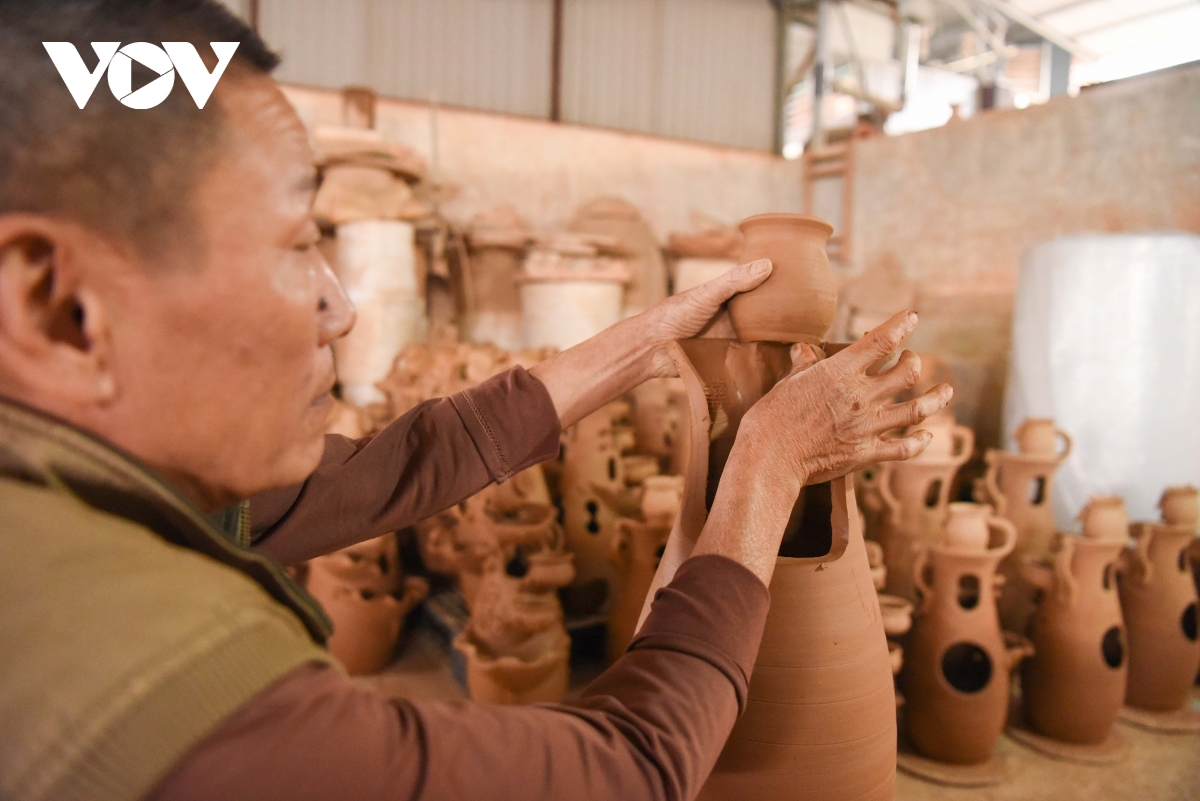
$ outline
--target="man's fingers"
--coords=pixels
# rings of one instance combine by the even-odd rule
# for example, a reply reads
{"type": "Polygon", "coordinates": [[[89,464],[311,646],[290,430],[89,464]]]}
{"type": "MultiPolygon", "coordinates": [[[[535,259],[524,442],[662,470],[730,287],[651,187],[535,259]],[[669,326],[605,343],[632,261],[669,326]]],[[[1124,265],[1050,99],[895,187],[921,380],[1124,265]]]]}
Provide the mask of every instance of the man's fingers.
{"type": "Polygon", "coordinates": [[[911,351],[905,350],[894,364],[885,371],[879,373],[872,383],[872,387],[875,397],[892,397],[914,386],[920,377],[922,364],[919,356],[911,351]]]}
{"type": "Polygon", "coordinates": [[[861,339],[846,349],[845,353],[851,354],[850,359],[857,370],[863,371],[874,362],[892,352],[916,327],[918,320],[917,314],[909,309],[898,313],[885,322],[869,332],[861,339]]]}
{"type": "Polygon", "coordinates": [[[771,273],[772,265],[769,259],[760,259],[755,261],[741,264],[696,288],[697,292],[705,303],[711,305],[714,310],[736,294],[753,289],[761,284],[771,273]]]}
{"type": "Polygon", "coordinates": [[[878,430],[884,431],[917,425],[944,407],[953,396],[953,389],[947,384],[941,384],[918,398],[904,403],[892,405],[880,412],[878,430]]]}
{"type": "Polygon", "coordinates": [[[908,436],[895,439],[880,439],[876,448],[876,461],[901,461],[909,459],[923,452],[933,438],[929,431],[920,430],[908,436]]]}
{"type": "Polygon", "coordinates": [[[793,344],[790,350],[790,355],[792,363],[792,367],[788,377],[792,377],[817,364],[820,358],[816,350],[813,346],[802,343],[793,344]]]}

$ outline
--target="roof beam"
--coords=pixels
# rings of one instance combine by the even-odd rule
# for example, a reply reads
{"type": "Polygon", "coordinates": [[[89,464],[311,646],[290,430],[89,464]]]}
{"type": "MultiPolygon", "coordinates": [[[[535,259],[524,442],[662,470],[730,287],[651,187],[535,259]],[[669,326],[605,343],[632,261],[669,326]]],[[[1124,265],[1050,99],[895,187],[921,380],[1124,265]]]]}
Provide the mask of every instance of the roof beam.
{"type": "Polygon", "coordinates": [[[1098,54],[1021,9],[1008,0],[979,0],[979,2],[987,4],[1011,20],[1023,26],[1074,55],[1093,61],[1099,58],[1098,54]]]}

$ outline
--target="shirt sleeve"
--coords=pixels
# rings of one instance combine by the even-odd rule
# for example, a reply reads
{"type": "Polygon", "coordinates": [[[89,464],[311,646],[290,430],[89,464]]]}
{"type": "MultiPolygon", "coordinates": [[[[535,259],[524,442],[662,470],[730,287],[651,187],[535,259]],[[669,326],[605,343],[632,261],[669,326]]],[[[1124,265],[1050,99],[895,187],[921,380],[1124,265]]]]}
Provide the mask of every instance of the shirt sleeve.
{"type": "Polygon", "coordinates": [[[554,457],[558,453],[560,424],[549,393],[540,381],[518,366],[452,397],[428,401],[418,405],[373,436],[358,440],[328,434],[322,462],[305,483],[263,493],[250,500],[252,543],[282,563],[293,564],[409,525],[446,509],[495,481],[499,482],[532,465],[554,457]]]}
{"type": "Polygon", "coordinates": [[[478,801],[529,799],[692,799],[700,791],[742,707],[769,605],[768,589],[748,570],[723,556],[705,555],[686,560],[670,585],[658,592],[644,627],[626,653],[586,689],[576,704],[509,707],[463,703],[453,704],[387,699],[328,667],[310,665],[295,670],[229,718],[187,755],[149,797],[152,801],[356,799],[360,801],[470,799],[478,801]]]}

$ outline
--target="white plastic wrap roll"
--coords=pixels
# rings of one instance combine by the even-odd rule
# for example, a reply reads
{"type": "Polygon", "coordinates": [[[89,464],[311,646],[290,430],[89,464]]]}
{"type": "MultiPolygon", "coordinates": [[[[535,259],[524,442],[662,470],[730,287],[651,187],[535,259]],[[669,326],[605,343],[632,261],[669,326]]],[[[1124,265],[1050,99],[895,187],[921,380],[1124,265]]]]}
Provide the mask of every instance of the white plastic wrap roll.
{"type": "Polygon", "coordinates": [[[425,311],[415,270],[414,226],[409,222],[386,220],[365,220],[341,224],[337,230],[337,273],[358,314],[356,325],[349,334],[334,343],[337,371],[344,399],[357,407],[384,399],[375,383],[389,374],[395,356],[405,344],[422,337],[425,311]]]}
{"type": "Polygon", "coordinates": [[[1050,240],[1029,250],[1023,265],[1014,310],[1012,363],[1006,395],[1004,421],[1010,449],[1012,433],[1026,417],[1050,417],[1074,439],[1074,448],[1058,475],[1053,503],[1060,530],[1078,530],[1074,517],[1093,493],[1121,494],[1133,520],[1158,520],[1156,503],[1166,485],[1200,484],[1200,236],[1178,233],[1136,235],[1081,235],[1050,240]]]}

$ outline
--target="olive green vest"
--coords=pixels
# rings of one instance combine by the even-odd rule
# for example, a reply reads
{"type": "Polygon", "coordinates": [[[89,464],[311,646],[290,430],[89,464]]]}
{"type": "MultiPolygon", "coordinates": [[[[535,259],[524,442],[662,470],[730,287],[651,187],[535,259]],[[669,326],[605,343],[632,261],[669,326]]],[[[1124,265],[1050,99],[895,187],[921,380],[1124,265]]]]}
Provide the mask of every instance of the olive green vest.
{"type": "Polygon", "coordinates": [[[146,794],[187,750],[236,709],[292,669],[307,662],[331,662],[323,644],[330,627],[314,602],[270,560],[231,542],[170,487],[130,459],[76,429],[8,401],[0,400],[0,799],[18,801],[41,799],[136,799],[146,794]]]}

